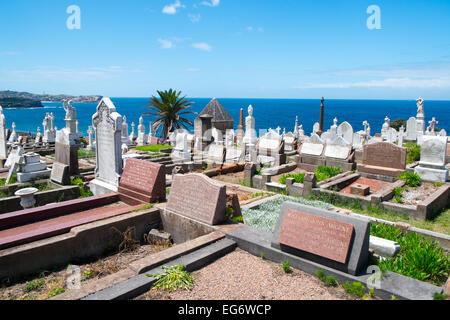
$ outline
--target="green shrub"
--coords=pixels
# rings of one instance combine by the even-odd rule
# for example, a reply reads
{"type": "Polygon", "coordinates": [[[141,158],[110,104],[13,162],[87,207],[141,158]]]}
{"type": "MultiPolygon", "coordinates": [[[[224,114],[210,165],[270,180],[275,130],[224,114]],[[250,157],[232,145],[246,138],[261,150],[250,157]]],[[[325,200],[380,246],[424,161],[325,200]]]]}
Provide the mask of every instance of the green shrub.
{"type": "Polygon", "coordinates": [[[402,187],[397,187],[393,189],[393,193],[394,197],[402,197],[403,189],[402,187]]]}
{"type": "Polygon", "coordinates": [[[291,271],[290,267],[290,263],[289,260],[287,260],[281,263],[282,264],[282,268],[285,273],[290,273],[291,271]]]}
{"type": "Polygon", "coordinates": [[[80,195],[79,199],[80,198],[85,198],[93,196],[93,194],[91,190],[86,191],[85,189],[83,180],[80,178],[75,178],[71,180],[71,184],[73,185],[77,185],[79,189],[80,195]]]}
{"type": "Polygon", "coordinates": [[[332,167],[322,166],[318,166],[315,171],[316,181],[319,182],[328,179],[341,173],[342,173],[342,169],[339,167],[332,167]]]}
{"type": "Polygon", "coordinates": [[[402,202],[403,204],[403,198],[400,196],[396,196],[393,198],[397,201],[396,202],[401,204],[402,202]]]}
{"type": "Polygon", "coordinates": [[[407,171],[397,177],[401,180],[405,181],[408,186],[414,187],[419,186],[421,182],[421,178],[420,177],[417,173],[409,172],[408,173],[407,171]]]}
{"type": "Polygon", "coordinates": [[[346,292],[351,295],[361,298],[363,298],[365,294],[365,286],[360,282],[354,281],[356,282],[346,282],[342,285],[346,292]]]}
{"type": "Polygon", "coordinates": [[[443,294],[435,292],[433,296],[433,300],[445,300],[447,299],[447,295],[445,294],[443,294]]]}
{"type": "Polygon", "coordinates": [[[450,261],[447,255],[443,249],[439,247],[438,242],[430,240],[421,235],[411,232],[403,234],[401,230],[392,226],[377,224],[371,225],[371,235],[381,237],[390,240],[398,242],[401,247],[401,251],[396,257],[389,257],[379,262],[378,265],[382,271],[388,270],[423,281],[427,281],[441,286],[446,280],[450,273],[450,261]]]}
{"type": "Polygon", "coordinates": [[[279,180],[279,183],[285,185],[286,183],[286,179],[289,178],[294,178],[296,184],[297,183],[303,183],[305,175],[305,173],[293,173],[291,174],[286,174],[282,176],[279,180]]]}
{"type": "Polygon", "coordinates": [[[146,277],[153,277],[158,278],[153,287],[154,288],[161,288],[164,290],[174,291],[180,288],[184,288],[186,290],[190,290],[193,286],[193,278],[191,277],[189,272],[185,271],[185,265],[176,265],[171,267],[161,266],[165,273],[159,274],[147,274],[146,277]]]}
{"type": "Polygon", "coordinates": [[[420,160],[421,147],[414,143],[406,143],[404,144],[407,149],[407,164],[410,164],[420,160]]]}
{"type": "Polygon", "coordinates": [[[56,288],[52,290],[51,290],[49,294],[48,293],[48,298],[52,298],[52,297],[56,296],[65,292],[65,289],[63,288],[56,288]]]}
{"type": "Polygon", "coordinates": [[[38,279],[31,281],[27,282],[25,286],[24,291],[26,293],[37,290],[41,289],[44,285],[45,284],[45,280],[43,279],[38,279]]]}

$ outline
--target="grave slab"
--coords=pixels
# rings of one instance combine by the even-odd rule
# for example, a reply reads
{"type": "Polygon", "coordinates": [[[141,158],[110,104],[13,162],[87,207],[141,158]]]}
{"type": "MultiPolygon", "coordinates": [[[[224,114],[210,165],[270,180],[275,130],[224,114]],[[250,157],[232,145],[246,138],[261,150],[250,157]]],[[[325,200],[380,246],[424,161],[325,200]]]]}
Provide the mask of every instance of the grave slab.
{"type": "Polygon", "coordinates": [[[226,201],[226,186],[213,180],[202,174],[193,173],[186,175],[174,175],[171,190],[166,209],[180,215],[211,225],[215,225],[225,221],[226,201]]]}
{"type": "Polygon", "coordinates": [[[315,208],[290,202],[285,202],[282,207],[281,212],[272,239],[272,247],[279,249],[292,254],[333,268],[354,275],[356,275],[365,270],[368,260],[370,225],[369,220],[347,216],[334,212],[315,208]]]}

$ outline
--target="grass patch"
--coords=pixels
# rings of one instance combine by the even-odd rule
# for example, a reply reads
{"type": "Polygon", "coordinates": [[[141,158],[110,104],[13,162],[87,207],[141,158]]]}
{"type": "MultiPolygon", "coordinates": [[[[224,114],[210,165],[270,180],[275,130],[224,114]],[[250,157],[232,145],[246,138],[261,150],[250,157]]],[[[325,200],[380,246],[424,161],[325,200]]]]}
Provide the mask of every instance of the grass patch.
{"type": "Polygon", "coordinates": [[[405,181],[408,186],[415,187],[419,186],[421,184],[421,180],[420,176],[416,173],[406,171],[398,177],[401,180],[405,181]]]}
{"type": "Polygon", "coordinates": [[[418,280],[425,281],[441,286],[447,279],[450,273],[450,261],[448,256],[443,249],[439,247],[439,243],[428,239],[423,236],[413,232],[405,233],[400,229],[390,225],[375,223],[371,223],[371,235],[398,242],[401,247],[401,251],[396,257],[389,257],[379,262],[378,265],[382,271],[389,270],[418,280]]]}
{"type": "MultiPolygon", "coordinates": [[[[11,184],[17,183],[17,174],[13,174],[11,177],[11,178],[8,184],[10,185],[11,184]]],[[[6,183],[6,178],[1,178],[0,181],[0,186],[4,186],[6,183]]]]}
{"type": "Polygon", "coordinates": [[[363,298],[365,295],[365,286],[360,282],[354,281],[356,282],[346,282],[342,284],[342,286],[347,293],[351,295],[356,297],[363,298]]]}
{"type": "Polygon", "coordinates": [[[270,193],[266,192],[255,192],[257,193],[253,193],[248,196],[248,199],[253,199],[258,197],[262,197],[268,195],[270,195],[270,193]]]}
{"type": "Polygon", "coordinates": [[[305,175],[305,173],[292,173],[290,174],[284,174],[281,178],[280,176],[279,183],[285,185],[286,185],[286,182],[287,178],[294,178],[296,184],[297,183],[303,183],[305,175]]]}
{"type": "Polygon", "coordinates": [[[174,147],[167,145],[150,145],[146,146],[140,146],[135,148],[135,150],[146,152],[158,152],[163,149],[171,149],[174,147]]]}
{"type": "Polygon", "coordinates": [[[83,159],[90,158],[95,158],[96,156],[96,152],[94,150],[84,149],[79,149],[78,152],[78,157],[83,159]]]}
{"type": "Polygon", "coordinates": [[[154,204],[153,203],[149,203],[147,204],[146,204],[142,206],[141,207],[134,210],[131,212],[137,212],[150,209],[153,208],[154,204]]]}
{"type": "Polygon", "coordinates": [[[93,194],[91,190],[86,191],[85,188],[83,180],[80,178],[75,178],[71,180],[71,184],[73,185],[77,185],[79,189],[80,194],[79,198],[85,198],[93,196],[93,194]]]}
{"type": "Polygon", "coordinates": [[[174,291],[180,289],[184,289],[189,291],[193,286],[193,278],[191,277],[189,272],[185,271],[185,265],[176,265],[171,267],[161,266],[165,273],[159,274],[147,274],[146,277],[153,277],[158,278],[152,289],[158,288],[162,288],[163,290],[174,291]]]}
{"type": "Polygon", "coordinates": [[[339,167],[332,167],[322,166],[318,166],[315,171],[316,181],[319,182],[325,180],[342,173],[342,169],[339,167]]]}
{"type": "Polygon", "coordinates": [[[327,285],[330,286],[337,286],[338,284],[338,283],[337,279],[333,276],[332,275],[326,276],[323,270],[321,269],[320,268],[317,272],[317,275],[319,279],[327,285]]]}
{"type": "Polygon", "coordinates": [[[27,282],[25,287],[24,290],[25,293],[29,293],[30,292],[39,290],[43,288],[45,283],[45,280],[43,279],[38,279],[31,281],[27,282]]]}
{"type": "Polygon", "coordinates": [[[419,146],[415,143],[405,143],[404,146],[405,147],[407,148],[407,164],[410,164],[420,160],[421,147],[419,146]]]}

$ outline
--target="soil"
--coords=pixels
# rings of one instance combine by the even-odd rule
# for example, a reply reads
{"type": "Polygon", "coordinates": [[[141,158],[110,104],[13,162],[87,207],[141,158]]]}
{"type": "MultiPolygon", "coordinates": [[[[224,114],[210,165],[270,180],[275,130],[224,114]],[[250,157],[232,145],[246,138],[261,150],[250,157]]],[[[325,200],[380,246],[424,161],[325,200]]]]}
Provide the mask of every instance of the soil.
{"type": "Polygon", "coordinates": [[[243,182],[244,178],[244,172],[241,171],[241,172],[225,174],[226,175],[219,175],[212,178],[212,179],[227,183],[235,184],[239,184],[239,185],[243,182]]]}
{"type": "Polygon", "coordinates": [[[240,249],[236,249],[235,251],[217,260],[211,264],[191,274],[194,281],[194,286],[191,291],[179,290],[170,292],[159,289],[153,289],[135,299],[140,300],[351,300],[355,298],[347,294],[343,288],[339,286],[334,287],[326,285],[316,277],[292,268],[290,273],[284,273],[281,265],[252,255],[240,249]]]}
{"type": "MultiPolygon", "coordinates": [[[[416,205],[420,202],[425,200],[440,188],[439,186],[432,183],[426,182],[422,182],[420,186],[416,187],[405,187],[402,194],[403,204],[410,205],[416,205]]],[[[391,202],[398,203],[394,198],[389,201],[391,202]]]]}
{"type": "MultiPolygon", "coordinates": [[[[0,300],[43,300],[48,299],[50,294],[61,293],[65,291],[66,285],[66,280],[70,275],[67,268],[51,271],[44,271],[38,276],[28,278],[16,283],[9,284],[5,281],[0,284],[0,300]],[[34,283],[40,283],[39,287],[33,290],[26,290],[31,288],[31,280],[34,283]]],[[[144,258],[154,253],[167,249],[168,245],[151,245],[147,244],[143,245],[130,243],[128,251],[121,252],[105,257],[93,262],[91,261],[81,265],[76,265],[80,267],[81,275],[81,285],[82,287],[90,282],[101,278],[127,268],[131,262],[144,258]]]]}

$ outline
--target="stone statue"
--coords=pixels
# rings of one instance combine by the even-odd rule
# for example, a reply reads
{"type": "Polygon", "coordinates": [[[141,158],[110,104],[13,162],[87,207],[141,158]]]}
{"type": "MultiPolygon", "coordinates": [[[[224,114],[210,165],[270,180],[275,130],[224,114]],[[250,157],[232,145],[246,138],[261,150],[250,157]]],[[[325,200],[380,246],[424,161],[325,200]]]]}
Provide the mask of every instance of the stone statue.
{"type": "Polygon", "coordinates": [[[424,112],[424,101],[420,96],[418,100],[417,98],[417,114],[423,114],[424,112]]]}
{"type": "Polygon", "coordinates": [[[76,118],[76,110],[71,104],[72,100],[64,100],[63,103],[64,110],[66,111],[66,115],[65,120],[75,120],[76,118]]]}

